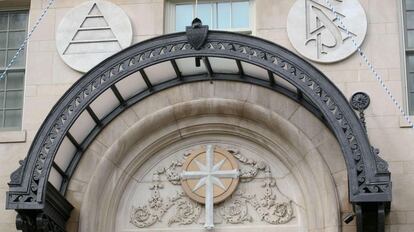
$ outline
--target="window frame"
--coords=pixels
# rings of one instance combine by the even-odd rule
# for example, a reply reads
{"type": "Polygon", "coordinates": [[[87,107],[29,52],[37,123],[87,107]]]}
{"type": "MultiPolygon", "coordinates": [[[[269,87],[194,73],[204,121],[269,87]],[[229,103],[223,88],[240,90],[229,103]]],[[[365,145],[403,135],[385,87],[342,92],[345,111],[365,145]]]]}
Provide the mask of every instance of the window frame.
{"type": "MultiPolygon", "coordinates": [[[[208,28],[212,30],[225,31],[229,31],[241,33],[246,34],[254,34],[254,18],[255,20],[254,13],[254,8],[255,0],[198,0],[198,3],[208,3],[213,4],[223,2],[232,2],[245,1],[249,2],[249,28],[230,28],[224,29],[214,28],[208,28]]],[[[164,32],[167,33],[172,33],[179,32],[175,30],[175,6],[179,4],[194,4],[195,0],[167,0],[165,6],[165,18],[164,23],[165,21],[164,32]]],[[[189,22],[189,26],[190,24],[192,22],[189,22]]]]}
{"type": "MultiPolygon", "coordinates": [[[[2,115],[0,118],[2,120],[0,123],[0,133],[5,133],[15,131],[22,131],[23,116],[24,106],[25,88],[27,63],[27,45],[21,54],[19,54],[24,56],[24,64],[20,67],[15,67],[13,66],[9,68],[3,83],[5,88],[0,92],[4,93],[4,98],[2,104],[4,105],[0,108],[0,112],[2,115]],[[6,110],[21,110],[20,125],[16,127],[6,127],[4,126],[6,118],[6,110]],[[23,85],[19,88],[7,89],[7,82],[9,73],[13,73],[13,72],[17,73],[19,72],[23,72],[23,85]],[[7,95],[8,92],[13,92],[16,91],[22,91],[22,101],[21,106],[17,107],[12,107],[10,108],[6,107],[7,95]]],[[[10,30],[9,25],[10,21],[8,20],[8,28],[5,30],[0,30],[0,32],[7,32],[7,38],[9,32],[25,32],[25,38],[29,30],[30,16],[30,12],[29,8],[23,7],[25,8],[19,8],[12,7],[8,8],[0,9],[0,13],[4,13],[13,14],[11,13],[25,12],[27,15],[26,29],[14,29],[10,30]]],[[[0,50],[5,52],[5,64],[4,68],[0,68],[0,76],[4,71],[8,65],[7,58],[7,52],[11,50],[18,50],[20,47],[14,48],[8,48],[8,42],[6,42],[6,47],[0,50]]],[[[10,14],[8,17],[8,19],[10,18],[10,14]]]]}

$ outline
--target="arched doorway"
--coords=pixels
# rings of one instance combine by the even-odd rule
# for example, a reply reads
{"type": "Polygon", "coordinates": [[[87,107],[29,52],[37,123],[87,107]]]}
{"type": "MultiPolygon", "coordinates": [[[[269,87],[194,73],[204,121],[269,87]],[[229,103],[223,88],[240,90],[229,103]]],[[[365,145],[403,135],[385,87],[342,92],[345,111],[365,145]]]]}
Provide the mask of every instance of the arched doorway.
{"type": "Polygon", "coordinates": [[[71,210],[71,205],[64,197],[72,177],[82,157],[103,129],[128,108],[163,91],[194,82],[219,82],[223,81],[240,82],[255,86],[260,86],[283,95],[300,105],[322,121],[329,128],[339,144],[346,166],[349,191],[349,201],[354,204],[358,219],[358,228],[362,231],[362,226],[375,220],[375,229],[383,228],[384,207],[391,201],[391,191],[390,176],[385,162],[379,158],[370,145],[365,130],[346,100],[338,89],[317,69],[292,53],[270,42],[249,36],[225,32],[208,31],[205,26],[195,25],[185,33],[167,35],[152,39],[133,46],[109,58],[87,73],[66,93],[52,110],[39,131],[22,166],[12,174],[7,203],[8,208],[17,210],[19,214],[17,221],[18,226],[29,231],[35,231],[48,226],[56,231],[63,228],[71,210]]]}

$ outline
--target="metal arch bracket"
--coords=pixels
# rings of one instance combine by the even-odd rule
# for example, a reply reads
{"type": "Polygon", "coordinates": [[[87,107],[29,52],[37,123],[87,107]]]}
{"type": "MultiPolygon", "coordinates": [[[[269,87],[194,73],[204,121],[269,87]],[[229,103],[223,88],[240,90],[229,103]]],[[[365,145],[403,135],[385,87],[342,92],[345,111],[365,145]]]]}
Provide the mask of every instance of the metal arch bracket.
{"type": "Polygon", "coordinates": [[[186,33],[188,40],[189,44],[196,50],[200,50],[200,48],[204,45],[207,38],[208,33],[209,29],[208,25],[202,25],[202,21],[198,18],[196,18],[192,21],[192,25],[186,27],[186,33]]]}
{"type": "MultiPolygon", "coordinates": [[[[312,65],[291,52],[273,43],[255,37],[234,33],[219,31],[208,31],[207,27],[202,26],[200,20],[200,25],[196,22],[187,33],[179,33],[161,36],[135,45],[116,54],[98,65],[86,74],[65,93],[48,115],[33,141],[25,161],[20,170],[13,174],[10,190],[7,194],[7,208],[16,210],[21,215],[29,215],[19,218],[20,225],[30,225],[33,220],[28,220],[24,224],[24,218],[34,218],[38,213],[46,212],[50,216],[49,206],[61,212],[70,211],[72,206],[66,202],[62,192],[56,195],[49,187],[48,178],[58,150],[63,140],[68,134],[70,127],[95,99],[122,79],[134,73],[143,71],[144,68],[166,61],[174,63],[176,59],[200,57],[218,57],[236,60],[236,63],[245,62],[261,67],[291,83],[297,90],[303,102],[317,111],[336,137],[341,147],[347,167],[349,186],[349,199],[352,203],[359,204],[374,202],[390,203],[391,199],[391,179],[386,165],[381,165],[381,172],[378,167],[378,159],[369,142],[365,129],[347,100],[331,81],[312,65]],[[49,201],[50,197],[54,197],[56,204],[49,201]]],[[[105,125],[100,124],[108,123],[128,106],[167,88],[197,81],[211,81],[209,75],[182,76],[178,68],[176,78],[153,86],[147,77],[148,89],[127,100],[101,121],[97,121],[98,126],[93,129],[88,140],[93,140],[105,125]]],[[[277,92],[283,89],[271,78],[265,80],[245,75],[241,67],[238,75],[224,75],[211,72],[214,76],[214,80],[225,80],[243,82],[265,87],[277,92]]],[[[71,170],[64,171],[67,183],[70,179],[71,173],[77,165],[77,160],[71,170]]],[[[67,218],[66,214],[56,219],[62,226],[67,218]]],[[[79,155],[87,148],[88,144],[79,144],[79,155]]],[[[292,92],[284,92],[294,98],[292,92]]]]}

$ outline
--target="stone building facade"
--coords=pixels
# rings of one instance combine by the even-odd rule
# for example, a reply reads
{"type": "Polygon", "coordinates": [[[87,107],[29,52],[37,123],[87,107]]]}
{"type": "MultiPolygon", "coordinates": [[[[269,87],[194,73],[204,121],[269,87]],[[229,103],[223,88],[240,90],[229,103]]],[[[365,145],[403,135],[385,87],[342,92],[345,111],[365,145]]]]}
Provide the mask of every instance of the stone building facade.
{"type": "MultiPolygon", "coordinates": [[[[147,97],[133,105],[111,120],[88,146],[66,185],[65,197],[73,207],[66,226],[67,231],[202,231],[206,219],[203,205],[187,199],[187,195],[173,195],[181,191],[180,172],[187,158],[197,150],[212,144],[234,157],[240,168],[238,188],[232,197],[215,206],[214,221],[218,231],[357,231],[356,220],[345,224],[344,219],[355,211],[349,197],[349,170],[339,143],[330,128],[304,106],[284,95],[250,83],[242,83],[225,80],[213,80],[187,83],[171,87],[147,97]],[[261,213],[266,208],[259,199],[276,202],[285,212],[276,219],[266,219],[261,213]],[[169,212],[152,211],[150,215],[159,217],[154,222],[143,218],[143,208],[153,208],[150,204],[158,204],[169,212]],[[255,195],[258,200],[248,199],[247,194],[255,195]],[[248,205],[237,210],[237,204],[248,205]]],[[[56,0],[32,35],[25,51],[24,79],[21,115],[8,116],[17,120],[11,129],[6,127],[6,112],[2,117],[4,129],[0,130],[0,205],[7,205],[10,177],[19,166],[19,161],[26,157],[39,129],[58,100],[91,68],[106,57],[93,61],[85,56],[95,57],[105,52],[113,54],[129,46],[176,31],[181,19],[176,6],[187,4],[192,9],[194,1],[168,0],[106,0],[122,12],[120,17],[112,7],[105,8],[100,1],[70,0],[56,0]],[[93,43],[119,43],[119,48],[107,44],[73,48],[73,58],[65,58],[68,43],[78,45],[89,38],[68,37],[66,28],[92,33],[93,43]],[[88,15],[93,19],[105,18],[107,26],[94,22],[92,32],[82,28],[88,15]],[[117,25],[123,13],[131,26],[117,25]],[[113,31],[103,33],[103,39],[94,33],[107,27],[113,31]],[[69,60],[81,61],[82,68],[74,68],[69,60]],[[122,38],[130,36],[132,40],[121,43],[122,38]],[[75,10],[87,9],[83,16],[75,10]],[[62,29],[62,24],[65,20],[68,25],[62,29]],[[113,29],[124,26],[124,30],[113,29]],[[91,47],[98,49],[90,52],[91,47]],[[94,4],[100,9],[94,10],[94,4]]],[[[379,156],[388,163],[392,184],[392,200],[385,218],[385,231],[414,231],[414,153],[414,131],[402,116],[360,55],[352,50],[349,56],[326,63],[313,61],[294,47],[288,26],[290,12],[296,3],[306,0],[261,0],[235,1],[231,2],[248,2],[248,28],[229,28],[243,34],[249,34],[280,45],[309,62],[329,78],[348,100],[355,92],[366,92],[370,98],[370,105],[365,111],[366,131],[371,145],[380,150],[379,156]]],[[[366,34],[361,47],[395,98],[407,112],[414,112],[414,107],[410,108],[410,67],[409,28],[411,24],[409,0],[354,0],[362,6],[367,21],[366,34]]],[[[8,14],[27,12],[27,31],[32,28],[49,1],[43,0],[0,1],[0,9],[8,14]]],[[[2,207],[0,211],[0,232],[16,231],[16,212],[2,207]]],[[[157,66],[157,68],[146,67],[145,71],[151,81],[161,83],[174,71],[174,66],[157,66]]],[[[106,106],[116,104],[116,94],[92,103],[91,107],[98,117],[108,114],[106,106]]],[[[210,4],[212,17],[220,19],[219,4],[230,1],[206,1],[198,0],[199,4],[210,4]]],[[[227,70],[230,66],[224,60],[209,58],[214,70],[227,70]]],[[[126,78],[117,84],[122,98],[127,98],[130,81],[126,78]]],[[[264,72],[243,62],[244,71],[250,76],[260,76],[264,72]]],[[[176,64],[182,72],[200,68],[196,66],[189,69],[183,59],[176,64]]],[[[49,182],[56,182],[55,188],[62,188],[59,177],[53,177],[53,170],[49,182]]],[[[83,134],[72,128],[71,133],[76,141],[83,134]]],[[[65,139],[62,146],[71,151],[70,139],[65,139]]],[[[56,162],[65,163],[67,158],[58,154],[56,162]]],[[[338,1],[330,0],[335,4],[344,4],[349,0],[338,1]]],[[[204,24],[203,11],[200,7],[198,13],[204,24]]],[[[201,68],[208,69],[200,58],[201,68]]],[[[309,1],[324,5],[325,1],[309,1]]],[[[211,19],[219,30],[219,23],[211,19]]],[[[9,20],[8,33],[12,33],[9,20]]],[[[191,25],[192,16],[186,25],[191,25]]],[[[79,127],[84,127],[88,118],[79,127]]]]}

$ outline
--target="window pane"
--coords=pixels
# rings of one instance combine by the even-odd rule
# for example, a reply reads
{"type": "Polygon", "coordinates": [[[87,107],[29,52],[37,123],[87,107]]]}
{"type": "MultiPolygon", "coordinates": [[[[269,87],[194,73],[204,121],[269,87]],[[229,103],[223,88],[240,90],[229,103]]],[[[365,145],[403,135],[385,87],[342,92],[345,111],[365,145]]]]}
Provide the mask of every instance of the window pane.
{"type": "Polygon", "coordinates": [[[408,91],[412,94],[414,91],[414,73],[412,72],[410,73],[408,73],[408,91]]]}
{"type": "Polygon", "coordinates": [[[408,72],[414,72],[414,55],[410,55],[412,56],[408,56],[407,59],[407,68],[408,72]]]}
{"type": "Polygon", "coordinates": [[[10,15],[10,28],[11,30],[20,29],[26,29],[27,25],[27,14],[25,13],[14,13],[10,15]]]}
{"type": "Polygon", "coordinates": [[[6,51],[0,51],[0,68],[4,68],[5,66],[6,55],[6,51]]]}
{"type": "Polygon", "coordinates": [[[406,9],[409,10],[414,10],[414,0],[405,0],[406,2],[406,9]]]}
{"type": "Polygon", "coordinates": [[[21,123],[22,111],[20,110],[6,110],[5,113],[5,123],[4,127],[13,128],[19,128],[21,127],[21,123]]]}
{"type": "Polygon", "coordinates": [[[8,14],[6,13],[1,13],[0,16],[0,30],[7,30],[8,24],[8,14]]]}
{"type": "Polygon", "coordinates": [[[24,85],[24,72],[12,72],[8,71],[10,72],[7,75],[7,88],[8,90],[13,89],[23,89],[24,85]]]}
{"type": "MultiPolygon", "coordinates": [[[[13,67],[18,68],[25,68],[25,54],[24,50],[20,52],[20,53],[16,58],[13,64],[13,67]]],[[[17,49],[15,50],[8,50],[7,55],[7,65],[15,55],[17,51],[17,49]]]]}
{"type": "Polygon", "coordinates": [[[3,127],[3,120],[4,122],[3,117],[4,113],[3,110],[0,110],[0,127],[3,127]]]}
{"type": "Polygon", "coordinates": [[[0,35],[0,47],[1,49],[5,49],[7,45],[7,32],[1,32],[0,35]]]}
{"type": "Polygon", "coordinates": [[[5,82],[4,78],[0,80],[0,91],[4,90],[5,88],[5,82]]]}
{"type": "Polygon", "coordinates": [[[217,15],[218,21],[218,28],[220,29],[224,29],[231,28],[231,3],[218,3],[218,11],[217,15]]]}
{"type": "Polygon", "coordinates": [[[6,93],[6,108],[21,108],[23,104],[23,91],[10,91],[6,93]]]}
{"type": "Polygon", "coordinates": [[[186,4],[188,5],[176,5],[176,18],[175,22],[176,24],[176,28],[175,26],[176,31],[184,31],[186,26],[189,26],[191,23],[193,19],[193,6],[190,4],[186,4]]]}
{"type": "Polygon", "coordinates": [[[408,89],[408,95],[410,114],[414,114],[414,73],[414,56],[408,56],[407,59],[407,75],[408,81],[407,79],[408,89]]]}
{"type": "Polygon", "coordinates": [[[408,95],[409,99],[409,103],[410,115],[414,115],[414,94],[410,93],[408,94],[409,96],[408,95]]]}
{"type": "Polygon", "coordinates": [[[4,107],[4,92],[0,92],[0,109],[2,110],[4,107]]]}
{"type": "MultiPolygon", "coordinates": [[[[212,20],[212,4],[198,4],[197,10],[198,8],[197,15],[198,13],[197,17],[202,21],[204,25],[209,25],[211,29],[212,27],[213,29],[212,20]]],[[[190,22],[187,23],[190,24],[190,22]]]]}
{"type": "Polygon", "coordinates": [[[414,30],[408,30],[407,33],[407,47],[410,48],[414,48],[414,30]]]}
{"type": "Polygon", "coordinates": [[[414,29],[414,11],[410,11],[405,15],[407,15],[407,19],[406,21],[407,25],[407,29],[414,29]]]}
{"type": "Polygon", "coordinates": [[[24,41],[26,34],[25,32],[9,32],[9,41],[8,48],[19,48],[23,41],[24,41]]]}
{"type": "Polygon", "coordinates": [[[414,94],[412,93],[407,94],[410,96],[408,96],[409,98],[409,104],[410,114],[413,115],[414,113],[414,94]]]}
{"type": "Polygon", "coordinates": [[[249,28],[249,2],[235,2],[233,3],[232,4],[232,28],[249,28]]]}

